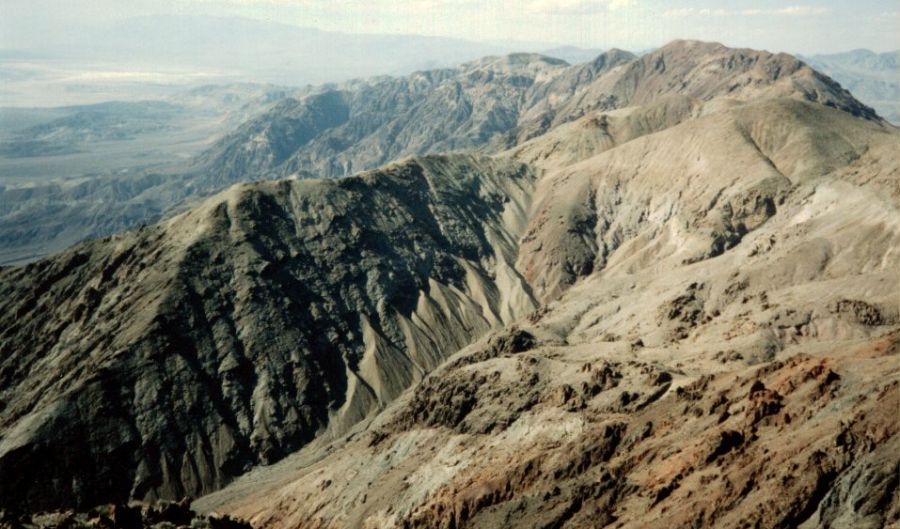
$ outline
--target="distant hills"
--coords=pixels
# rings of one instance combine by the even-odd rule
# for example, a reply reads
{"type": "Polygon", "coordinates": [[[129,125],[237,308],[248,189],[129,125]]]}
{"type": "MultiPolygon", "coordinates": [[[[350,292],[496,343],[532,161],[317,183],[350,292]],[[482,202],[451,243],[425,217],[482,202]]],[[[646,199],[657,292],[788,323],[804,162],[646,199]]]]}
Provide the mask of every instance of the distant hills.
{"type": "MultiPolygon", "coordinates": [[[[414,72],[452,67],[486,56],[522,52],[536,52],[574,64],[591,62],[603,49],[521,42],[481,42],[454,38],[411,35],[353,34],[238,17],[160,15],[130,18],[112,23],[99,23],[82,31],[60,31],[11,42],[0,38],[0,106],[55,106],[94,103],[120,99],[135,100],[164,98],[198,85],[243,82],[297,86],[316,85],[384,75],[403,76],[414,72]]],[[[815,68],[831,76],[892,122],[900,122],[900,75],[896,52],[877,54],[868,50],[855,50],[846,53],[805,57],[815,68]]]]}
{"type": "Polygon", "coordinates": [[[143,102],[113,102],[73,108],[63,116],[16,131],[11,140],[0,143],[0,156],[13,157],[32,157],[45,155],[51,153],[76,152],[78,144],[91,144],[99,141],[131,139],[139,135],[156,132],[161,132],[167,129],[167,122],[173,119],[179,108],[172,104],[156,101],[143,102]]]}
{"type": "Polygon", "coordinates": [[[686,97],[688,102],[670,107],[675,120],[692,111],[692,99],[704,100],[727,93],[737,100],[755,97],[752,83],[767,76],[790,76],[772,88],[797,95],[796,86],[804,86],[806,96],[871,119],[875,114],[834,82],[790,56],[744,50],[734,53],[724,46],[709,44],[696,57],[688,40],[683,53],[673,55],[673,47],[662,48],[640,57],[615,48],[576,65],[546,55],[522,53],[484,57],[455,67],[419,71],[406,76],[388,76],[296,88],[275,85],[239,84],[200,87],[165,97],[165,104],[111,104],[38,112],[40,119],[20,110],[0,112],[0,122],[7,116],[10,129],[0,143],[0,264],[20,262],[54,252],[84,238],[109,234],[169,214],[190,200],[203,197],[236,182],[282,177],[334,177],[370,169],[407,156],[463,150],[502,151],[595,110],[613,110],[644,103],[664,95],[686,97]],[[710,74],[680,77],[697,68],[696,60],[709,61],[710,74]]]}
{"type": "Polygon", "coordinates": [[[881,115],[895,124],[900,124],[900,50],[878,54],[870,50],[859,49],[843,53],[824,55],[815,55],[803,58],[815,68],[831,76],[861,100],[872,106],[881,115]]]}
{"type": "MultiPolygon", "coordinates": [[[[206,195],[234,182],[284,176],[341,176],[411,155],[468,149],[491,151],[506,148],[597,108],[619,108],[635,103],[628,78],[591,84],[604,71],[636,59],[631,53],[564,46],[546,49],[543,54],[505,53],[512,44],[489,44],[433,37],[346,34],[239,18],[169,17],[132,18],[118,25],[100,25],[82,34],[50,35],[32,50],[0,52],[0,104],[38,104],[49,101],[122,99],[126,101],[36,109],[0,107],[0,264],[18,262],[55,252],[86,237],[107,234],[158,218],[186,200],[206,195]],[[273,83],[226,82],[246,77],[273,83]],[[56,69],[65,56],[66,71],[56,69]],[[74,78],[70,69],[86,68],[74,78]]],[[[805,58],[815,69],[829,75],[888,120],[900,124],[900,86],[897,53],[854,52],[805,58]]]]}
{"type": "Polygon", "coordinates": [[[561,59],[571,64],[578,64],[592,61],[598,56],[603,53],[604,49],[594,48],[582,48],[574,46],[560,46],[543,50],[540,52],[547,56],[561,59]]]}
{"type": "Polygon", "coordinates": [[[89,236],[115,232],[151,220],[197,191],[191,184],[184,185],[186,162],[205,150],[217,137],[289,95],[303,96],[302,90],[271,85],[249,84],[200,86],[159,101],[116,102],[51,108],[0,108],[0,264],[30,259],[56,252],[89,236]],[[165,185],[178,180],[178,185],[165,185]]]}
{"type": "Polygon", "coordinates": [[[792,79],[778,83],[774,89],[814,99],[871,119],[876,114],[832,81],[789,55],[766,55],[750,50],[735,53],[720,45],[706,45],[703,55],[692,56],[694,43],[685,42],[683,48],[667,46],[640,58],[628,52],[613,49],[577,66],[541,55],[520,53],[468,62],[457,68],[415,73],[408,77],[381,79],[332,88],[303,98],[288,98],[266,112],[248,120],[197,158],[197,171],[226,182],[252,175],[259,177],[309,176],[342,176],[410,155],[472,149],[496,150],[510,147],[593,111],[618,109],[646,102],[663,94],[677,94],[701,100],[727,94],[736,101],[755,97],[753,84],[766,76],[792,79]],[[710,73],[688,77],[682,72],[696,69],[698,61],[709,61],[710,73]],[[635,78],[646,78],[637,86],[635,78]]]}

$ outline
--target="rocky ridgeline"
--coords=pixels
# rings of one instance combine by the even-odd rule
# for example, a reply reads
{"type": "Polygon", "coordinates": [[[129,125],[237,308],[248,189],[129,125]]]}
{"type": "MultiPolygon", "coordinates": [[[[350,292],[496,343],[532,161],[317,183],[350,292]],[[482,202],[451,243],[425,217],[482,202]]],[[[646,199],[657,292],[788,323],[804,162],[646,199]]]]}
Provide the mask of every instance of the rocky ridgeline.
{"type": "Polygon", "coordinates": [[[591,113],[647,104],[665,96],[681,95],[704,102],[722,96],[746,101],[773,95],[788,95],[829,105],[874,121],[879,119],[873,110],[855,100],[846,90],[792,56],[690,41],[677,41],[641,57],[613,48],[590,62],[571,66],[562,61],[535,54],[519,54],[481,59],[450,69],[415,73],[407,77],[381,79],[331,88],[300,98],[287,98],[269,111],[252,118],[197,157],[196,168],[207,179],[217,179],[223,184],[252,177],[339,176],[373,168],[406,156],[471,149],[492,151],[508,148],[591,113]]]}
{"type": "MultiPolygon", "coordinates": [[[[855,100],[847,91],[792,56],[691,41],[677,41],[640,57],[612,48],[588,63],[573,65],[546,56],[522,53],[481,59],[452,68],[417,72],[405,77],[385,77],[303,89],[286,93],[281,91],[243,94],[247,103],[237,114],[247,119],[226,131],[212,146],[171,170],[153,171],[133,170],[125,176],[91,179],[69,185],[52,184],[0,190],[0,202],[15,206],[0,209],[0,259],[31,258],[66,246],[83,238],[107,235],[160,218],[184,203],[213,193],[235,183],[287,176],[326,177],[349,175],[409,156],[466,150],[490,153],[513,147],[594,112],[634,108],[672,95],[701,103],[722,97],[737,101],[786,96],[821,103],[874,121],[879,119],[873,110],[855,100]]],[[[652,119],[635,122],[634,129],[643,129],[652,119]]]]}

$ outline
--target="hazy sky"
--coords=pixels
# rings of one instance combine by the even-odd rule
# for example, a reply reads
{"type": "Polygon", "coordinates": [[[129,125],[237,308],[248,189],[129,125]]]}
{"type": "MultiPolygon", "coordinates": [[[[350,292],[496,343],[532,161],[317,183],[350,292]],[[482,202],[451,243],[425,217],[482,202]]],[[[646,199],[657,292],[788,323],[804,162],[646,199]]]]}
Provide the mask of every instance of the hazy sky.
{"type": "Polygon", "coordinates": [[[16,47],[39,36],[132,16],[167,14],[233,15],[346,32],[385,33],[406,33],[447,36],[486,41],[516,41],[570,44],[586,47],[618,47],[637,50],[658,46],[677,37],[719,41],[729,45],[802,53],[832,52],[864,47],[882,51],[900,49],[900,0],[831,0],[786,2],[777,0],[454,0],[0,0],[0,47],[16,47]]]}

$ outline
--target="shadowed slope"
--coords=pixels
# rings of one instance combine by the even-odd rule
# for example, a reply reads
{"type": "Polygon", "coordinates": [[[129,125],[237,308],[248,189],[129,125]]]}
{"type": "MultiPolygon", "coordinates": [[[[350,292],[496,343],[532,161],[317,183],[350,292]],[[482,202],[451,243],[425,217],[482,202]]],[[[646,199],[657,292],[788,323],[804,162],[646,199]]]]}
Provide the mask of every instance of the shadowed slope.
{"type": "Polygon", "coordinates": [[[335,181],[286,181],[236,187],[165,223],[77,247],[54,258],[21,268],[2,270],[0,402],[0,464],[3,504],[39,508],[69,504],[88,505],[114,498],[172,496],[213,491],[254,464],[275,461],[328,428],[338,433],[388,402],[451,353],[496,326],[508,322],[534,308],[527,288],[512,266],[533,180],[525,166],[461,156],[416,159],[372,173],[335,181]]]}

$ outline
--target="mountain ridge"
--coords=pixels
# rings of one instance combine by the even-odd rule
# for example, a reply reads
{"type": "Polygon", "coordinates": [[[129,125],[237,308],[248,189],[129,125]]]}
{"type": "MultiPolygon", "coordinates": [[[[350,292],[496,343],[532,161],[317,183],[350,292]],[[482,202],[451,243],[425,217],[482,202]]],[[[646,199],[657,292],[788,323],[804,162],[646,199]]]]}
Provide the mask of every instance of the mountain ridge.
{"type": "MultiPolygon", "coordinates": [[[[548,63],[538,54],[522,54],[467,63],[455,70],[456,76],[445,70],[442,76],[418,78],[435,86],[424,94],[424,100],[410,99],[400,115],[387,121],[366,122],[354,117],[343,128],[354,130],[348,139],[340,126],[325,130],[323,136],[309,145],[304,134],[299,142],[289,142],[297,149],[290,162],[274,164],[266,169],[273,176],[310,173],[338,176],[354,170],[371,168],[399,156],[431,152],[436,149],[476,148],[500,144],[507,147],[599,108],[607,110],[645,103],[661,94],[679,92],[701,99],[727,94],[739,100],[762,96],[753,92],[771,90],[833,105],[868,119],[878,119],[876,114],[827,77],[822,76],[789,55],[728,48],[720,44],[695,41],[676,41],[639,58],[617,49],[606,51],[590,63],[563,68],[563,62],[548,63]],[[440,135],[419,145],[412,144],[404,138],[405,130],[427,121],[438,122],[447,121],[440,135]],[[481,84],[484,78],[496,84],[495,75],[508,75],[508,95],[500,100],[492,90],[484,93],[481,84]],[[553,71],[540,67],[518,87],[519,79],[534,63],[561,68],[555,76],[543,78],[553,71]],[[391,142],[397,138],[404,140],[397,142],[404,150],[392,150],[391,142]],[[524,98],[523,108],[508,96],[524,98]],[[695,71],[696,78],[673,78],[695,71]],[[512,71],[507,68],[517,61],[520,68],[512,71]],[[647,88],[656,82],[664,84],[652,90],[647,88]],[[694,57],[700,57],[704,64],[696,64],[694,57]],[[792,87],[791,78],[800,84],[792,87]],[[633,92],[638,85],[643,91],[633,92]],[[489,73],[480,73],[485,66],[489,73]]],[[[233,150],[250,149],[241,145],[258,139],[240,129],[201,157],[200,164],[213,173],[242,172],[243,168],[217,159],[216,149],[233,150]]],[[[367,107],[381,107],[380,99],[393,96],[395,89],[381,95],[377,84],[370,89],[375,101],[366,101],[367,107]]],[[[264,123],[276,122],[279,117],[274,112],[259,118],[264,123]]],[[[413,132],[415,138],[427,137],[432,131],[413,132]]],[[[349,116],[355,116],[350,101],[349,116]]]]}
{"type": "Polygon", "coordinates": [[[516,264],[543,302],[537,312],[464,348],[370,422],[362,423],[343,439],[311,444],[281,463],[254,472],[196,503],[200,509],[226,510],[266,527],[462,527],[698,525],[702,527],[889,526],[900,518],[891,474],[900,432],[890,410],[900,404],[900,374],[895,363],[900,346],[900,311],[891,249],[900,241],[898,131],[815,103],[784,99],[763,101],[689,121],[553,169],[544,169],[516,264]],[[562,287],[541,287],[561,268],[576,278],[562,287]],[[794,136],[792,120],[807,124],[794,136]],[[524,347],[502,348],[515,340],[524,347]]]}
{"type": "MultiPolygon", "coordinates": [[[[730,90],[733,98],[769,97],[762,93],[770,91],[805,98],[815,98],[871,116],[871,111],[828,80],[813,73],[785,56],[681,41],[640,57],[612,48],[588,63],[571,66],[526,54],[535,70],[510,70],[509,59],[496,58],[453,69],[424,70],[402,78],[383,77],[295,90],[273,88],[222,90],[236,96],[217,105],[227,108],[245,100],[242,106],[229,111],[221,130],[223,138],[187,161],[120,174],[84,175],[75,181],[39,185],[24,193],[18,189],[0,190],[17,208],[0,222],[0,238],[7,249],[0,258],[8,263],[62,248],[87,236],[100,236],[156,220],[184,209],[185,205],[236,182],[288,176],[339,176],[374,168],[404,156],[473,149],[488,153],[504,150],[593,111],[641,105],[670,90],[682,90],[687,98],[714,98],[725,104],[738,103],[715,95],[730,90]],[[693,69],[683,48],[694,46],[706,62],[690,80],[671,68],[693,69]],[[336,116],[345,114],[347,122],[308,119],[326,108],[336,116]],[[632,94],[636,82],[644,86],[651,77],[661,84],[652,92],[632,94]],[[657,62],[668,53],[670,72],[656,72],[657,62]],[[100,212],[96,202],[109,196],[117,199],[100,212]],[[727,76],[735,86],[718,86],[712,80],[727,76]],[[780,81],[767,78],[779,70],[780,81]]],[[[216,103],[193,92],[172,101],[193,108],[216,103]]]]}
{"type": "MultiPolygon", "coordinates": [[[[6,477],[25,474],[52,476],[62,469],[86,481],[66,494],[47,481],[33,481],[31,487],[5,480],[3,499],[17,498],[32,509],[50,506],[73,494],[77,504],[88,506],[114,492],[118,497],[208,493],[245,469],[243,465],[280,458],[327,425],[339,431],[341,421],[354,422],[394,396],[442,358],[435,344],[466,343],[469,333],[482,332],[521,313],[532,301],[501,253],[486,262],[485,247],[500,250],[514,239],[500,231],[481,233],[483,226],[464,219],[494,216],[493,229],[502,230],[503,198],[517,193],[484,194],[479,210],[473,201],[462,214],[443,202],[427,210],[428,194],[472,199],[494,169],[503,173],[492,185],[528,185],[522,167],[459,157],[413,161],[383,169],[380,182],[395,181],[388,187],[376,186],[372,174],[332,181],[285,181],[236,187],[163,224],[105,240],[82,244],[55,260],[3,271],[5,298],[19,300],[5,314],[3,338],[4,434],[0,443],[0,469],[6,477]],[[341,227],[351,207],[405,213],[407,243],[383,240],[393,224],[379,223],[341,227]],[[120,378],[95,404],[107,423],[65,423],[75,408],[97,397],[98,388],[120,378]],[[67,447],[28,441],[64,427],[94,430],[91,436],[67,447]],[[156,406],[200,408],[220,419],[195,425],[191,413],[160,423],[168,414],[156,406]],[[103,459],[98,436],[117,425],[121,456],[103,459]],[[479,171],[474,190],[447,180],[445,166],[479,171]],[[194,397],[154,397],[172,378],[181,380],[182,391],[196,384],[194,397]],[[288,247],[281,246],[295,230],[308,233],[309,245],[331,248],[332,256],[303,250],[303,237],[288,247]],[[81,292],[49,313],[41,298],[75,288],[81,292]],[[50,358],[58,358],[58,376],[32,378],[50,358]],[[15,288],[21,274],[41,276],[33,291],[15,288]],[[489,269],[492,276],[508,276],[508,291],[484,283],[489,269]],[[48,343],[31,334],[37,324],[55,337],[48,343]],[[298,210],[309,208],[308,224],[291,225],[298,210]],[[266,413],[264,402],[253,403],[271,390],[276,405],[266,413]],[[275,322],[283,318],[281,329],[297,328],[300,334],[288,340],[275,322]],[[84,459],[59,459],[51,454],[80,451],[84,459]],[[90,478],[76,467],[91,462],[97,474],[90,478]],[[427,254],[424,248],[454,245],[456,250],[427,254]],[[65,396],[54,404],[37,397],[58,392],[65,396]],[[73,369],[85,354],[95,367],[73,369]],[[356,233],[351,244],[342,241],[345,227],[356,233]],[[236,248],[220,255],[220,238],[236,248]],[[125,468],[131,470],[120,481],[106,482],[125,468]],[[462,329],[451,326],[448,316],[466,323],[462,329]],[[125,449],[140,438],[140,453],[125,449]],[[360,304],[356,309],[339,310],[340,303],[360,304]],[[257,351],[265,356],[248,359],[243,351],[257,351]],[[321,200],[330,204],[323,212],[313,209],[321,200]],[[346,268],[329,267],[328,261],[349,263],[346,268]],[[212,300],[209,280],[221,291],[212,300]],[[280,392],[295,386],[295,398],[280,392]],[[303,313],[312,321],[291,321],[303,313]],[[428,183],[431,178],[443,178],[443,185],[428,183]],[[295,372],[283,372],[284,365],[295,365],[295,372]],[[225,406],[246,411],[214,411],[225,406]],[[134,408],[122,407],[119,401],[134,402],[134,408]],[[276,341],[261,348],[267,335],[276,341]],[[274,272],[286,265],[295,272],[274,272]],[[16,395],[34,395],[34,399],[20,400],[16,395]],[[418,284],[421,296],[408,291],[418,284]],[[273,357],[280,348],[283,360],[273,357]]],[[[402,219],[386,216],[384,222],[395,223],[402,219]]]]}
{"type": "Polygon", "coordinates": [[[813,55],[803,58],[817,69],[834,78],[858,96],[864,99],[889,121],[895,124],[900,123],[900,56],[900,50],[877,54],[871,50],[862,49],[836,54],[813,55]]]}

